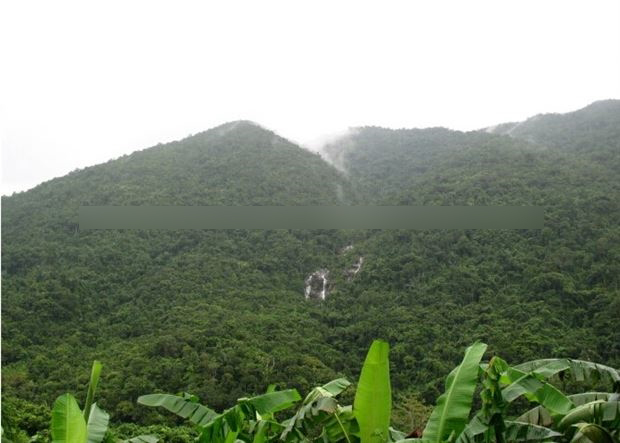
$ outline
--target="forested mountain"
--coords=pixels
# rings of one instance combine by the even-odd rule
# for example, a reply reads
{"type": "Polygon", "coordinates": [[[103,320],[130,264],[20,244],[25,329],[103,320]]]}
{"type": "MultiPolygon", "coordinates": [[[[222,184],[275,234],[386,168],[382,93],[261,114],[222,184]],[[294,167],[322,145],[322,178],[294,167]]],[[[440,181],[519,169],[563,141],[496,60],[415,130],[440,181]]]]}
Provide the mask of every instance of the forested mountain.
{"type": "Polygon", "coordinates": [[[522,122],[501,124],[493,127],[487,128],[487,132],[499,134],[506,134],[516,138],[525,139],[543,146],[560,150],[593,151],[592,147],[597,146],[599,151],[614,145],[620,135],[620,100],[605,100],[596,102],[580,110],[565,114],[540,114],[522,122]]]}
{"type": "MultiPolygon", "coordinates": [[[[402,400],[420,394],[427,403],[436,400],[440,382],[459,359],[463,347],[478,338],[510,360],[519,361],[545,356],[578,357],[620,367],[620,225],[620,101],[604,101],[570,114],[539,116],[525,122],[465,133],[440,128],[392,130],[374,127],[357,128],[324,148],[325,160],[252,123],[233,122],[176,142],[160,145],[41,184],[30,191],[2,198],[2,399],[24,416],[40,414],[59,393],[78,390],[86,381],[90,363],[95,357],[106,364],[98,396],[114,422],[148,423],[155,412],[137,406],[136,397],[149,392],[192,392],[219,410],[245,394],[262,392],[270,382],[305,390],[340,374],[354,378],[372,338],[384,338],[392,344],[392,384],[402,400]],[[77,231],[78,206],[93,205],[312,205],[345,204],[467,205],[505,204],[546,206],[546,222],[543,230],[501,231],[77,231]],[[328,270],[327,300],[305,299],[305,279],[317,270],[328,270]]],[[[46,424],[46,417],[21,422],[31,432],[46,424]]]]}

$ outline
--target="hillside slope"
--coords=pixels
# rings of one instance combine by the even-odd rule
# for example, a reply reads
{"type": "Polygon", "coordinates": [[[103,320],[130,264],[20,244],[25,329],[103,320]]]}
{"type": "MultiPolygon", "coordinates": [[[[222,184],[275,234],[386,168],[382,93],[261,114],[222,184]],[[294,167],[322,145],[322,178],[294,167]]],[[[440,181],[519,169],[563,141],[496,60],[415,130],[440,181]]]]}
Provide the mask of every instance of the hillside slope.
{"type": "Polygon", "coordinates": [[[309,313],[316,308],[304,302],[304,279],[310,273],[333,262],[346,240],[337,232],[271,231],[77,231],[77,207],[86,204],[130,205],[287,204],[306,205],[337,204],[354,198],[343,176],[317,156],[249,122],[233,122],[180,141],[154,147],[47,182],[30,191],[2,199],[3,308],[3,384],[5,395],[16,395],[34,402],[50,401],[63,390],[76,389],[91,360],[96,357],[106,362],[106,382],[102,384],[102,403],[115,413],[116,420],[132,420],[140,417],[134,398],[152,389],[189,390],[208,397],[212,406],[223,407],[243,393],[262,390],[266,380],[296,380],[301,388],[335,374],[321,359],[339,360],[326,344],[321,328],[309,313]]]}
{"type": "Polygon", "coordinates": [[[381,337],[390,341],[394,391],[406,395],[419,391],[429,403],[438,395],[441,380],[460,358],[462,348],[479,337],[514,362],[548,355],[578,357],[620,366],[620,336],[616,325],[620,312],[620,192],[615,169],[620,155],[620,137],[616,132],[617,106],[598,109],[587,127],[572,123],[575,115],[557,116],[583,143],[568,146],[552,131],[532,128],[526,136],[443,130],[396,130],[362,127],[325,148],[326,156],[344,172],[273,133],[248,122],[233,122],[183,140],[155,147],[45,183],[30,191],[2,199],[3,396],[23,399],[23,409],[50,402],[66,390],[77,391],[85,381],[91,359],[98,358],[106,365],[99,398],[115,421],[148,422],[155,412],[135,405],[137,396],[154,391],[193,392],[217,409],[230,405],[239,396],[262,391],[271,381],[305,390],[340,374],[354,378],[371,339],[381,337]],[[547,209],[543,231],[76,231],[77,208],[83,204],[135,205],[140,204],[176,205],[359,204],[500,204],[544,205],[547,209]],[[329,295],[324,302],[304,299],[304,281],[314,270],[329,269],[329,295]]]}
{"type": "Polygon", "coordinates": [[[433,375],[442,361],[451,361],[454,344],[464,345],[479,337],[512,359],[523,360],[546,354],[589,358],[620,366],[620,335],[614,324],[620,313],[620,226],[620,185],[616,168],[620,155],[620,138],[616,126],[605,123],[620,118],[619,106],[607,106],[603,113],[596,105],[597,115],[589,116],[593,107],[584,108],[582,115],[555,116],[556,124],[572,128],[574,140],[592,139],[592,143],[577,149],[558,140],[553,149],[519,137],[478,132],[460,133],[439,128],[423,130],[392,130],[380,128],[357,128],[346,137],[326,147],[326,155],[345,172],[358,191],[377,204],[439,205],[540,205],[546,208],[545,228],[540,231],[388,231],[373,233],[357,245],[366,262],[365,269],[353,286],[338,297],[344,305],[352,306],[351,318],[364,318],[364,328],[342,324],[343,332],[359,330],[359,346],[373,334],[400,343],[395,350],[396,367],[412,366],[395,383],[421,385],[433,375]],[[429,351],[447,357],[430,370],[424,362],[429,351]],[[602,123],[579,126],[572,123],[575,119],[602,123]],[[376,326],[369,330],[366,321],[376,326]]]}

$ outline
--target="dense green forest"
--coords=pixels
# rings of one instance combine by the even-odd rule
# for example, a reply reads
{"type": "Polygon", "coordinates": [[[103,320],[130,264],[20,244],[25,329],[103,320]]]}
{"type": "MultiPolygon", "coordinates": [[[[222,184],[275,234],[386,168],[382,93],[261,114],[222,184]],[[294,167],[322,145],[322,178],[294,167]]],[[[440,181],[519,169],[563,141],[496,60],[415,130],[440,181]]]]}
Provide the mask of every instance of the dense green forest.
{"type": "Polygon", "coordinates": [[[575,358],[620,368],[620,101],[603,101],[570,114],[537,116],[529,120],[466,133],[441,128],[392,130],[374,127],[357,128],[325,147],[321,155],[310,152],[250,122],[233,122],[176,142],[156,146],[44,183],[29,191],[2,198],[2,416],[29,435],[48,429],[52,402],[64,392],[81,392],[88,382],[90,362],[100,359],[105,365],[98,388],[98,404],[110,413],[112,429],[178,424],[178,420],[136,403],[140,396],[156,392],[190,392],[218,411],[229,407],[242,397],[264,393],[270,383],[304,392],[340,376],[356,381],[370,343],[378,337],[390,343],[391,383],[394,395],[393,422],[404,426],[413,407],[424,417],[442,392],[444,378],[459,361],[466,346],[480,339],[489,345],[485,353],[515,363],[546,357],[575,358]],[[539,205],[547,208],[543,230],[365,231],[78,231],[77,216],[79,205],[143,205],[328,205],[337,204],[480,205],[494,204],[539,205]],[[320,268],[329,270],[328,298],[322,301],[304,297],[305,279],[320,268]],[[349,271],[363,257],[358,273],[349,271]]]}

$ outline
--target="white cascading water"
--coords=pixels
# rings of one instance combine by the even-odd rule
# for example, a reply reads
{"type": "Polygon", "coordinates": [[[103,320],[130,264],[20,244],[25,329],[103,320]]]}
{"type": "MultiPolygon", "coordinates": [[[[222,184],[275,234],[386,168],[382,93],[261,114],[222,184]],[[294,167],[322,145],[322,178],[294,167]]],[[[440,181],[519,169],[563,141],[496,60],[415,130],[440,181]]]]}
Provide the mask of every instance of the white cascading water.
{"type": "Polygon", "coordinates": [[[352,271],[353,269],[353,278],[361,269],[364,261],[364,257],[362,256],[360,256],[357,261],[353,266],[352,271]]]}
{"type": "Polygon", "coordinates": [[[305,283],[305,291],[304,291],[306,299],[311,298],[318,298],[325,301],[327,295],[329,270],[325,269],[320,269],[311,274],[306,278],[305,283]]]}

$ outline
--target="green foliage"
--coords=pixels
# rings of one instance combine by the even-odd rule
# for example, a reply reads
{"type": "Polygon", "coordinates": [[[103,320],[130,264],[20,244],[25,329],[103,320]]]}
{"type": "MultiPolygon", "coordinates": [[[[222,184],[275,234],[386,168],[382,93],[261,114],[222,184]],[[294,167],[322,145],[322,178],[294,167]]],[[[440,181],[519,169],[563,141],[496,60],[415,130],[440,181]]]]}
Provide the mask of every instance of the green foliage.
{"type": "Polygon", "coordinates": [[[54,404],[52,411],[52,420],[51,429],[52,439],[54,443],[85,443],[87,440],[87,427],[81,411],[74,397],[70,394],[65,394],[58,397],[54,404]]]}
{"type": "Polygon", "coordinates": [[[421,436],[423,429],[429,418],[433,408],[422,401],[419,392],[412,390],[403,393],[399,393],[395,396],[392,415],[392,423],[395,428],[409,432],[413,432],[421,436]]]}
{"type": "MultiPolygon", "coordinates": [[[[214,443],[261,443],[278,441],[296,443],[316,441],[358,443],[373,441],[379,443],[437,442],[464,443],[544,442],[554,439],[569,441],[615,442],[620,430],[620,398],[618,393],[588,392],[567,396],[545,379],[562,378],[567,374],[604,373],[615,388],[618,370],[586,361],[544,360],[512,366],[496,355],[487,364],[480,363],[488,345],[477,342],[467,348],[460,364],[450,372],[446,380],[446,390],[439,398],[420,438],[405,438],[406,434],[389,426],[392,403],[389,368],[389,346],[385,341],[375,340],[370,347],[359,378],[353,407],[340,405],[336,398],[351,385],[346,379],[337,379],[311,390],[294,413],[283,419],[281,415],[301,401],[296,389],[278,390],[271,384],[265,394],[238,399],[236,404],[220,413],[200,404],[196,396],[185,393],[181,395],[155,394],[142,396],[137,400],[142,405],[164,408],[195,425],[195,441],[214,443]],[[516,419],[511,419],[510,407],[522,396],[538,406],[523,413],[516,419]],[[473,397],[479,383],[480,407],[473,412],[473,397]]],[[[66,394],[58,397],[53,407],[51,432],[53,442],[95,443],[120,441],[134,443],[155,443],[159,438],[149,435],[119,439],[114,432],[108,432],[108,415],[93,402],[87,426],[74,396],[66,394]]],[[[170,441],[189,441],[190,434],[178,434],[170,441]]],[[[165,427],[159,431],[171,432],[165,427]]]]}
{"type": "Polygon", "coordinates": [[[542,359],[523,363],[514,367],[514,369],[531,372],[546,379],[560,373],[563,375],[570,375],[575,381],[582,382],[586,381],[592,383],[601,381],[606,383],[620,386],[620,375],[617,370],[608,366],[586,361],[567,359],[542,359]]]}
{"type": "Polygon", "coordinates": [[[149,443],[160,441],[168,443],[185,443],[192,442],[196,439],[197,435],[196,431],[192,427],[175,425],[176,426],[170,426],[159,424],[144,426],[138,425],[131,423],[124,423],[117,426],[112,426],[106,443],[112,442],[149,443]]]}
{"type": "Polygon", "coordinates": [[[99,408],[96,403],[92,403],[88,417],[87,428],[87,443],[99,443],[103,441],[109,424],[109,414],[99,408]]]}
{"type": "Polygon", "coordinates": [[[423,434],[423,440],[431,442],[442,442],[446,440],[453,434],[458,435],[464,429],[471,410],[473,397],[478,378],[479,364],[488,345],[481,343],[475,343],[466,349],[463,361],[448,375],[445,392],[440,396],[425,428],[423,434]]]}
{"type": "Polygon", "coordinates": [[[388,437],[388,432],[390,421],[392,401],[389,368],[389,344],[380,340],[375,340],[370,347],[363,366],[358,384],[353,407],[354,414],[360,427],[360,435],[361,443],[368,443],[386,441],[388,437]]]}
{"type": "Polygon", "coordinates": [[[571,441],[571,443],[615,443],[614,438],[611,432],[601,426],[591,423],[579,423],[575,425],[577,431],[571,441]]]}
{"type": "Polygon", "coordinates": [[[123,441],[123,443],[157,443],[159,439],[155,437],[148,435],[139,435],[141,436],[134,437],[123,441]]]}
{"type": "Polygon", "coordinates": [[[558,424],[559,429],[564,430],[579,423],[593,423],[607,426],[611,429],[620,429],[620,400],[610,401],[598,400],[593,402],[587,403],[576,407],[563,416],[561,420],[558,424]]]}
{"type": "Polygon", "coordinates": [[[153,407],[162,407],[197,425],[204,425],[212,421],[218,414],[214,411],[198,403],[197,398],[188,394],[182,396],[178,396],[167,394],[152,394],[139,397],[137,401],[143,405],[153,407]]]}
{"type": "MultiPolygon", "coordinates": [[[[82,412],[75,398],[70,394],[65,394],[58,397],[53,405],[52,412],[51,431],[52,443],[108,443],[112,443],[115,439],[110,439],[108,434],[109,414],[100,408],[94,401],[95,393],[97,388],[102,366],[99,361],[94,361],[88,386],[86,400],[88,406],[89,413],[82,412]]],[[[141,435],[130,439],[134,443],[156,443],[158,438],[148,435],[141,435]]],[[[37,433],[33,439],[39,442],[37,433]]]]}
{"type": "MultiPolygon", "coordinates": [[[[569,115],[543,116],[511,130],[461,132],[438,128],[421,130],[358,128],[347,137],[333,142],[327,151],[347,173],[341,173],[318,156],[248,122],[232,123],[176,142],[157,146],[47,182],[28,192],[2,198],[2,370],[3,405],[12,405],[2,419],[31,436],[47,429],[50,406],[61,392],[76,392],[88,383],[88,363],[96,358],[107,361],[97,405],[110,413],[112,429],[124,423],[150,424],[159,412],[138,406],[135,399],[148,392],[193,392],[221,412],[241,397],[258,395],[269,382],[307,392],[327,380],[343,377],[356,381],[369,343],[377,336],[391,342],[391,386],[396,399],[415,391],[424,405],[434,404],[441,393],[443,376],[459,363],[463,347],[479,338],[489,345],[490,355],[500,354],[508,363],[550,357],[596,361],[613,368],[620,366],[620,227],[618,101],[599,103],[569,115]],[[546,208],[545,228],[539,231],[77,231],[77,209],[83,205],[300,205],[361,204],[456,205],[490,204],[541,205],[546,208]],[[310,272],[330,268],[331,293],[323,304],[304,301],[303,281],[310,272]],[[363,255],[363,268],[350,282],[342,272],[363,255]]],[[[578,374],[545,379],[570,399],[578,390],[603,391],[608,379],[603,373],[580,382],[578,374]]],[[[342,405],[353,402],[353,390],[339,396],[342,405]]],[[[514,408],[529,401],[525,393],[509,405],[514,408]]],[[[165,417],[161,425],[174,428],[177,419],[165,417]]]]}
{"type": "Polygon", "coordinates": [[[164,394],[154,394],[142,396],[138,399],[139,403],[147,406],[162,407],[197,425],[200,433],[199,440],[207,442],[226,442],[241,438],[248,434],[254,436],[254,441],[261,442],[268,438],[275,432],[279,433],[284,429],[283,425],[273,421],[273,415],[281,410],[288,409],[301,399],[296,390],[270,391],[265,394],[249,398],[240,398],[235,406],[226,410],[219,414],[197,402],[197,397],[185,393],[183,397],[164,394]]]}
{"type": "Polygon", "coordinates": [[[567,396],[544,379],[571,372],[581,373],[586,368],[594,368],[614,380],[619,371],[585,361],[562,365],[560,360],[544,360],[512,366],[496,355],[487,364],[480,364],[488,345],[477,342],[467,348],[460,364],[450,372],[446,380],[446,389],[439,399],[420,438],[405,438],[406,434],[389,427],[392,400],[389,383],[389,348],[386,342],[375,340],[369,350],[358,382],[353,409],[341,406],[335,398],[350,385],[345,379],[338,379],[313,389],[293,415],[278,422],[273,412],[288,410],[300,398],[295,391],[275,391],[271,386],[267,393],[256,397],[239,399],[236,405],[218,414],[197,403],[197,398],[188,394],[177,396],[157,394],[140,397],[139,403],[149,406],[161,406],[194,423],[199,434],[199,442],[266,442],[270,441],[303,442],[310,441],[360,443],[365,441],[388,442],[440,442],[463,443],[544,442],[552,439],[579,441],[590,437],[596,441],[613,441],[620,428],[620,404],[616,393],[589,392],[567,396]],[[511,418],[510,408],[521,395],[538,406],[516,419],[511,418]],[[474,395],[479,385],[480,408],[473,412],[474,395]],[[196,411],[208,414],[209,420],[196,418],[196,411]],[[544,424],[539,423],[541,416],[548,417],[544,424]]]}
{"type": "Polygon", "coordinates": [[[94,400],[94,396],[97,388],[102,367],[102,364],[98,361],[94,360],[91,372],[89,383],[87,390],[87,396],[85,401],[84,410],[84,419],[88,421],[91,413],[91,406],[94,400]]]}
{"type": "Polygon", "coordinates": [[[617,387],[618,370],[586,361],[574,361],[567,364],[566,360],[548,359],[525,363],[511,367],[495,356],[483,372],[482,382],[485,387],[481,392],[483,407],[455,440],[460,443],[475,442],[499,442],[529,440],[540,441],[560,437],[567,440],[584,438],[588,432],[598,435],[614,435],[620,427],[620,412],[617,400],[618,394],[589,392],[567,396],[544,379],[559,375],[563,378],[570,374],[583,381],[585,374],[605,374],[609,385],[617,387]],[[515,420],[507,420],[509,405],[522,395],[539,405],[522,414],[515,420]],[[595,428],[584,427],[585,433],[575,434],[575,425],[579,424],[578,428],[590,422],[595,428]],[[598,431],[600,426],[603,434],[598,431]],[[522,369],[531,371],[525,373],[522,369]]]}
{"type": "Polygon", "coordinates": [[[316,387],[309,392],[295,414],[290,418],[283,421],[284,429],[282,433],[282,439],[286,441],[299,441],[314,435],[324,435],[332,441],[337,441],[343,438],[348,439],[350,435],[359,431],[353,422],[353,413],[351,407],[342,407],[335,398],[350,386],[350,382],[340,377],[322,386],[316,387]]]}

